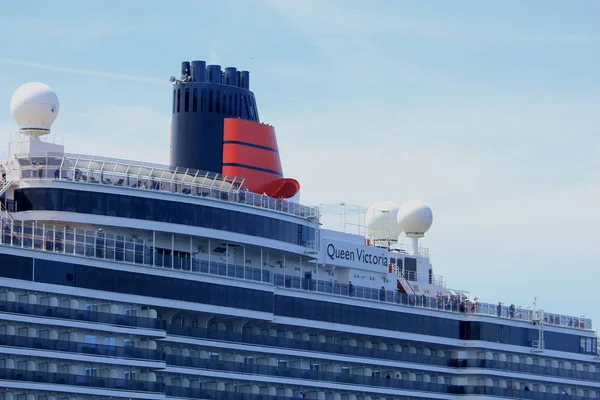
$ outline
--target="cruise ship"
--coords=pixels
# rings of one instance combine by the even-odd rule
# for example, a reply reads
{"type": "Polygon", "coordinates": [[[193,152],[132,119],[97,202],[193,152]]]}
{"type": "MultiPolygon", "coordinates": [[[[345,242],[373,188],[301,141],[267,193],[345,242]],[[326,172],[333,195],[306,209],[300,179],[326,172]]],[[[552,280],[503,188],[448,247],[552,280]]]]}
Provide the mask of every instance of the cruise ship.
{"type": "Polygon", "coordinates": [[[549,313],[535,306],[523,307],[508,303],[486,304],[467,291],[452,289],[434,271],[427,248],[420,246],[434,219],[431,209],[421,201],[381,202],[357,210],[335,230],[327,222],[327,208],[301,205],[299,181],[284,176],[274,127],[260,121],[249,72],[199,61],[182,62],[180,77],[172,77],[172,116],[170,165],[71,153],[49,131],[60,109],[55,91],[40,82],[25,83],[12,94],[11,109],[19,135],[9,143],[0,186],[0,399],[46,400],[71,399],[175,399],[258,400],[292,399],[339,400],[512,399],[591,399],[600,397],[600,368],[595,331],[589,318],[549,313]]]}

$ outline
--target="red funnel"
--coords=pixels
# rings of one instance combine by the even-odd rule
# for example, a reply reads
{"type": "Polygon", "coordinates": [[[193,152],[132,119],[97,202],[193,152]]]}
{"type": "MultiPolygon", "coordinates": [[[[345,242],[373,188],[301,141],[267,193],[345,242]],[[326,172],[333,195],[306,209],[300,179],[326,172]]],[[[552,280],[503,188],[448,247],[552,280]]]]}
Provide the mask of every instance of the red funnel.
{"type": "Polygon", "coordinates": [[[274,127],[249,120],[225,118],[223,133],[223,161],[222,174],[232,176],[237,176],[245,178],[245,184],[251,192],[262,194],[275,198],[289,198],[298,193],[300,186],[296,180],[288,178],[283,178],[282,170],[274,127]]]}

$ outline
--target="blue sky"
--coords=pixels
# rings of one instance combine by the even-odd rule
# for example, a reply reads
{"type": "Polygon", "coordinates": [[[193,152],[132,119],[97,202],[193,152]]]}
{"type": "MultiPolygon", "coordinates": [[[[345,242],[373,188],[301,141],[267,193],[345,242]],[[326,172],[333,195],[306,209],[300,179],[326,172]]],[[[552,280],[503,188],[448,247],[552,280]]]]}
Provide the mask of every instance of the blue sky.
{"type": "Polygon", "coordinates": [[[0,139],[5,141],[16,128],[7,107],[13,90],[26,81],[43,81],[55,89],[62,104],[53,132],[64,137],[68,152],[89,153],[167,163],[171,96],[168,76],[177,75],[181,60],[200,59],[251,70],[251,87],[257,96],[261,120],[276,126],[285,173],[301,182],[303,204],[347,202],[366,206],[378,200],[404,201],[415,198],[429,203],[434,211],[434,226],[422,243],[430,248],[436,273],[443,274],[451,287],[467,289],[484,300],[529,305],[537,293],[545,310],[591,316],[600,324],[600,315],[594,301],[598,281],[600,202],[600,24],[600,3],[596,1],[363,1],[287,0],[49,2],[26,0],[4,4],[0,20],[0,90],[6,101],[0,109],[0,139]]]}

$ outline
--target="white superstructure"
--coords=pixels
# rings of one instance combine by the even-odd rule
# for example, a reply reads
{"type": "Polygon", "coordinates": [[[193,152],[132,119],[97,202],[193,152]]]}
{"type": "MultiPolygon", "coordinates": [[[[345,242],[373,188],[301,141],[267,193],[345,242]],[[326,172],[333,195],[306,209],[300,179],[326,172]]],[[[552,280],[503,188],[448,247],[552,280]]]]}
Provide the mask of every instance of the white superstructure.
{"type": "Polygon", "coordinates": [[[62,146],[38,137],[48,132],[58,110],[58,99],[44,84],[25,84],[15,93],[11,106],[23,137],[11,146],[10,159],[2,163],[0,246],[0,399],[296,399],[299,395],[318,400],[463,399],[505,398],[554,399],[567,394],[576,400],[600,397],[600,364],[597,357],[597,339],[589,319],[550,313],[534,308],[482,303],[468,292],[448,288],[442,278],[434,273],[428,250],[417,243],[433,225],[433,211],[423,202],[411,200],[399,205],[388,200],[357,211],[358,219],[348,218],[355,233],[321,227],[322,209],[247,192],[241,178],[144,162],[66,153],[62,146]],[[405,237],[412,240],[410,247],[402,242],[405,237]]]}

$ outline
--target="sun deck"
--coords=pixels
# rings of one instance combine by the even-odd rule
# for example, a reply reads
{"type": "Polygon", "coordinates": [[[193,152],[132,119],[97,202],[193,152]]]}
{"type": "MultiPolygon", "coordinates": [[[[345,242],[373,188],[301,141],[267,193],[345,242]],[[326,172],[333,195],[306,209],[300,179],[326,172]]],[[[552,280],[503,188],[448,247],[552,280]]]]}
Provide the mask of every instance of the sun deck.
{"type": "Polygon", "coordinates": [[[401,294],[396,291],[387,291],[354,285],[351,292],[347,284],[311,279],[274,273],[267,268],[255,268],[224,262],[177,256],[173,253],[166,255],[154,252],[149,242],[135,238],[110,234],[100,231],[77,229],[55,228],[51,225],[36,221],[26,222],[16,221],[8,216],[1,216],[0,221],[2,232],[0,239],[0,246],[6,246],[31,249],[37,251],[67,254],[84,258],[94,258],[144,266],[148,268],[165,268],[192,273],[225,276],[231,279],[262,282],[290,290],[313,291],[335,296],[351,297],[364,301],[392,304],[466,315],[483,315],[495,318],[531,322],[538,318],[548,326],[555,326],[583,330],[592,330],[592,321],[588,318],[546,313],[528,308],[517,307],[512,313],[508,307],[502,306],[499,312],[496,304],[477,302],[467,306],[446,297],[429,297],[422,295],[401,294]]]}
{"type": "Polygon", "coordinates": [[[19,166],[18,170],[7,168],[12,180],[47,179],[70,181],[80,184],[105,185],[124,187],[137,190],[150,190],[167,192],[183,195],[204,197],[276,211],[304,218],[318,218],[318,208],[301,205],[288,200],[276,199],[244,190],[244,180],[240,178],[186,168],[173,167],[165,165],[103,157],[74,154],[61,154],[47,153],[42,155],[24,154],[16,154],[15,158],[19,166]]]}

